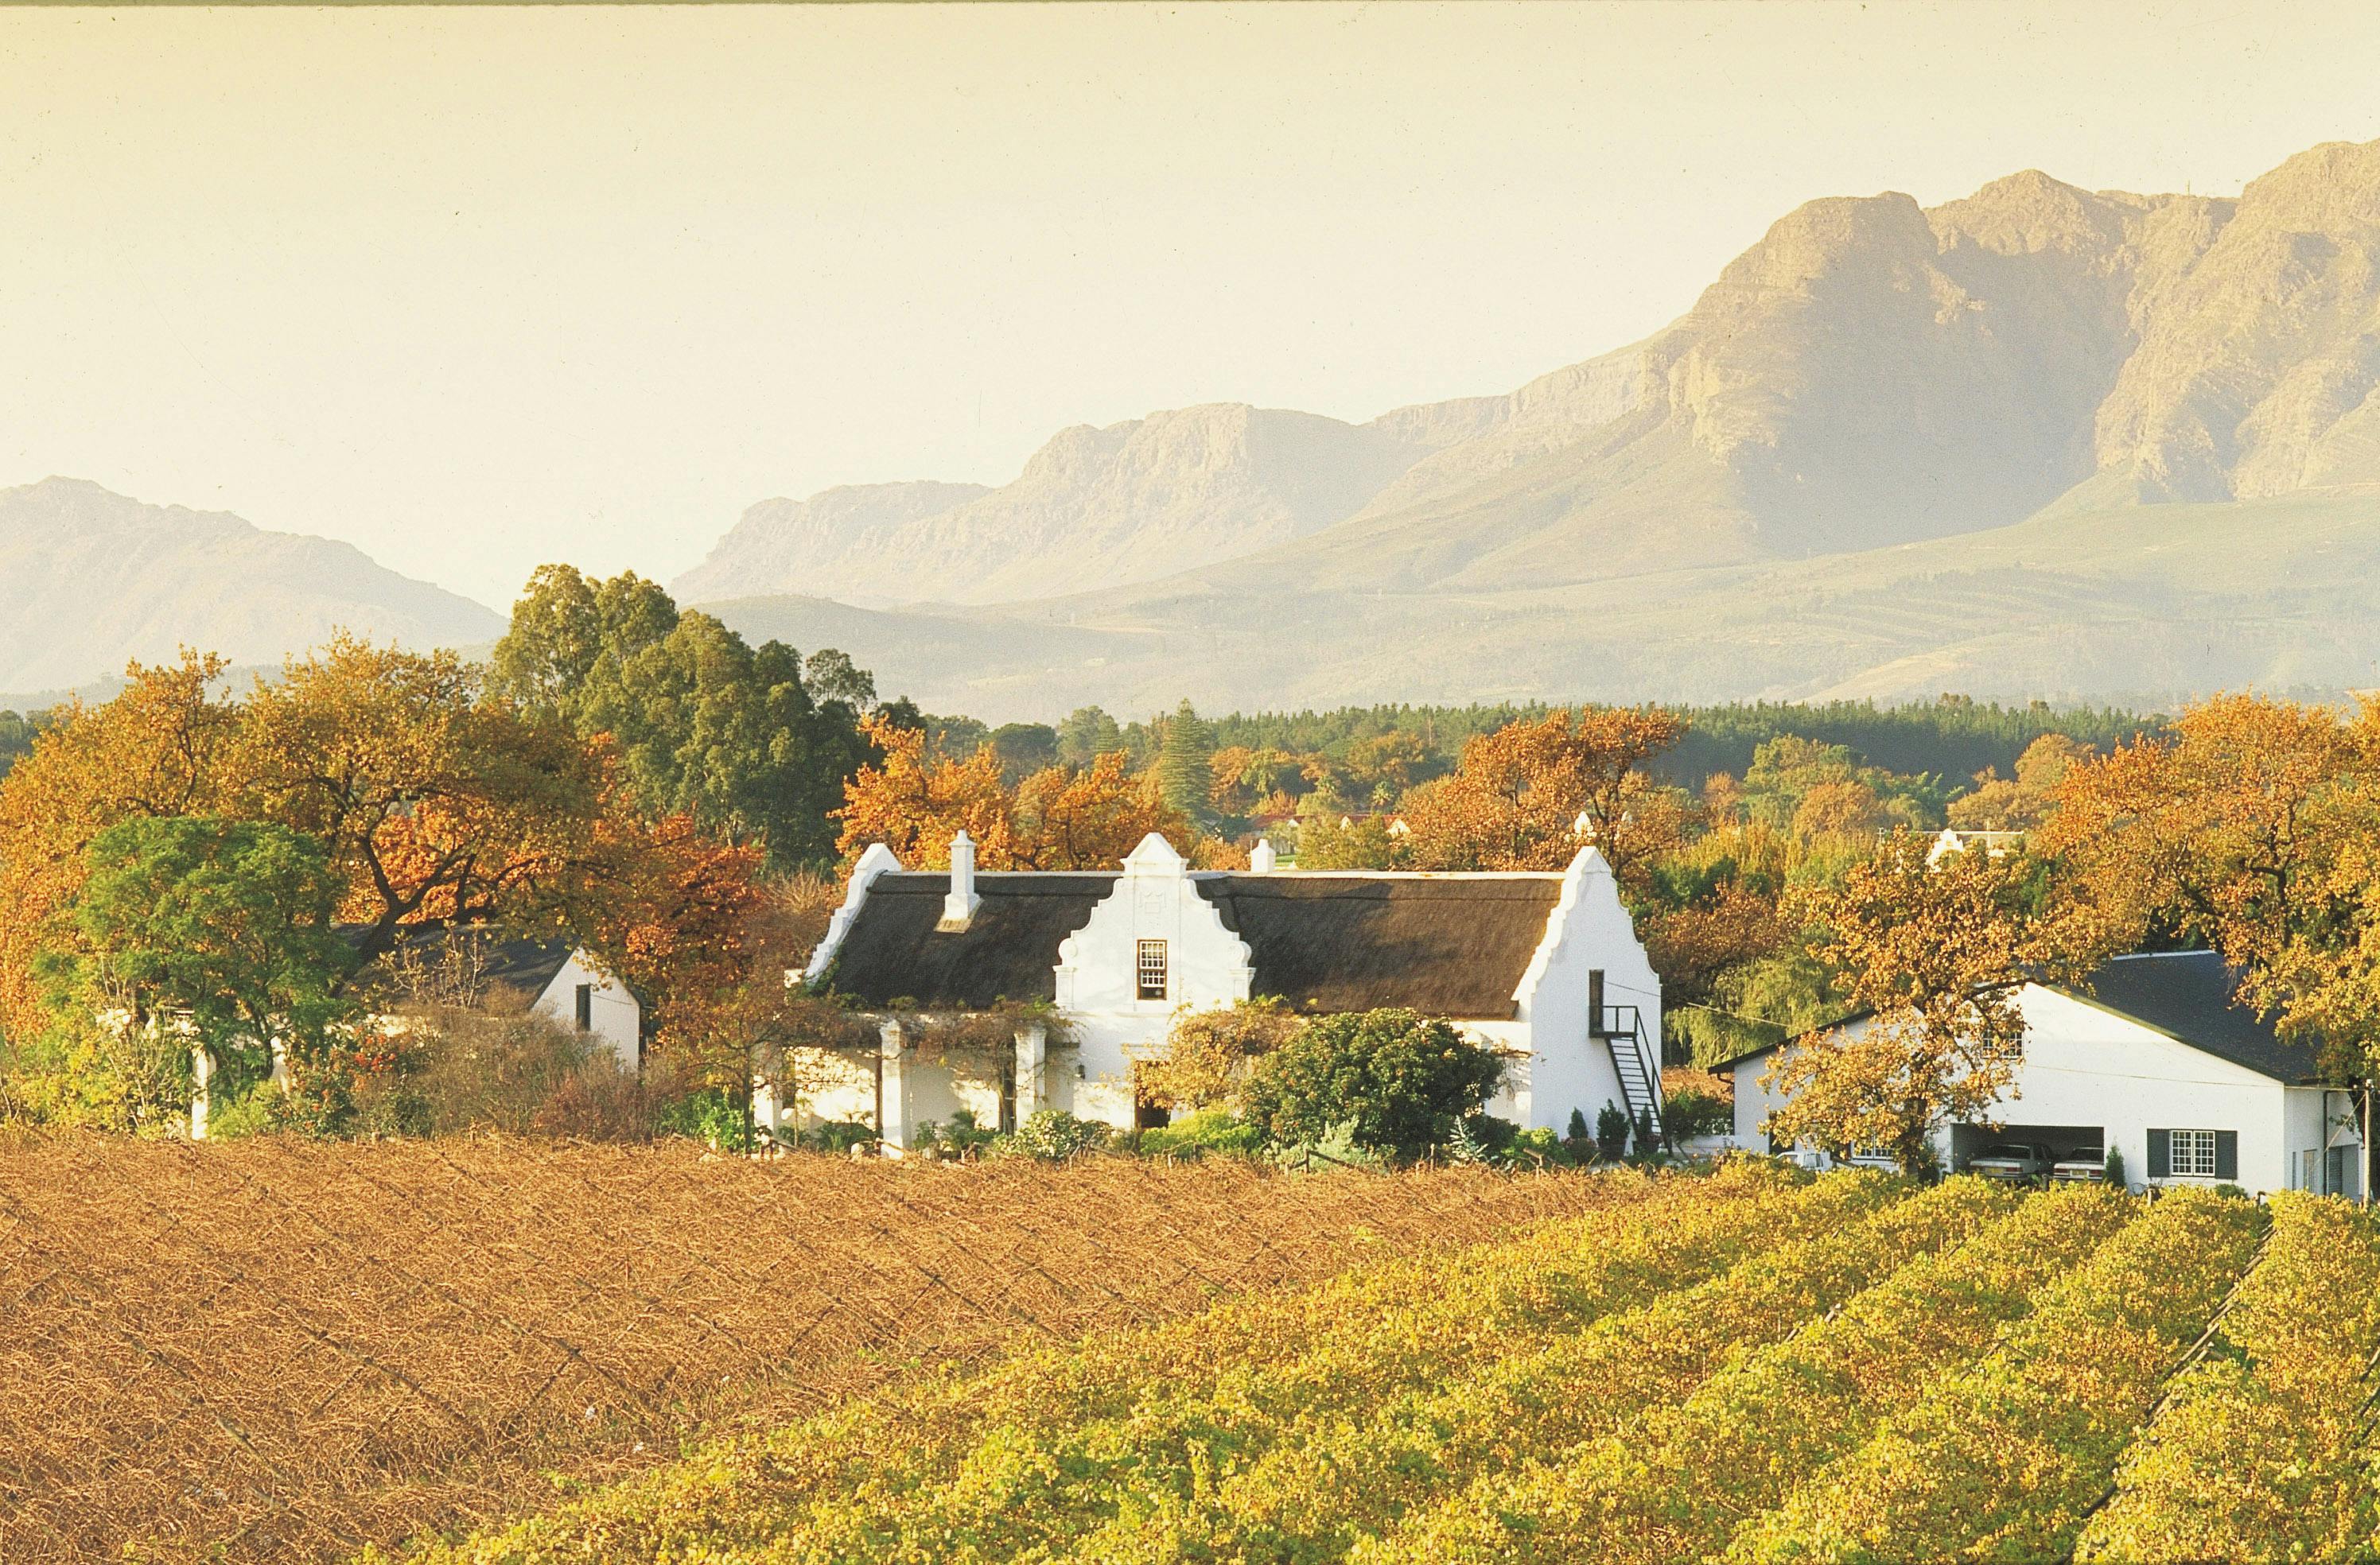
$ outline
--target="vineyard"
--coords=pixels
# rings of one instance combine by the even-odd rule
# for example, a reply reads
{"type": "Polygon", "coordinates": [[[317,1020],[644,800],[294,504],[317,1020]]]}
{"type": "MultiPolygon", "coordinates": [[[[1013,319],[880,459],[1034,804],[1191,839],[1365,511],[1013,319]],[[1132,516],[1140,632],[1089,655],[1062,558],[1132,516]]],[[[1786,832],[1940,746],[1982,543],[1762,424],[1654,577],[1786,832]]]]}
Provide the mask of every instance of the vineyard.
{"type": "Polygon", "coordinates": [[[1807,1180],[1763,1164],[1734,1164],[1706,1178],[1601,1181],[1607,1200],[1454,1253],[1390,1256],[1307,1287],[1246,1293],[1196,1315],[889,1384],[876,1397],[728,1443],[506,1529],[431,1551],[435,1565],[534,1565],[590,1559],[732,1562],[1246,1561],[2091,1560],[2369,1556],[2380,1544],[2369,1449],[2372,1360],[2380,1341],[2380,1231],[2342,1202],[2284,1195],[2267,1207],[2189,1188],[2151,1202],[2092,1184],[2026,1195],[1961,1177],[1924,1190],[1865,1172],[1807,1180]]]}
{"type": "Polygon", "coordinates": [[[0,1143],[0,1560],[323,1560],[553,1503],[557,1486],[613,1482],[681,1455],[682,1441],[857,1407],[917,1366],[963,1365],[1108,1328],[1144,1328],[1252,1291],[1276,1298],[1366,1260],[1484,1240],[1516,1226],[1642,1199],[1648,1182],[1455,1171],[1289,1178],[1230,1161],[1184,1166],[1105,1158],[1066,1167],[907,1165],[801,1157],[765,1164],[686,1151],[468,1141],[340,1145],[48,1138],[0,1143]]]}

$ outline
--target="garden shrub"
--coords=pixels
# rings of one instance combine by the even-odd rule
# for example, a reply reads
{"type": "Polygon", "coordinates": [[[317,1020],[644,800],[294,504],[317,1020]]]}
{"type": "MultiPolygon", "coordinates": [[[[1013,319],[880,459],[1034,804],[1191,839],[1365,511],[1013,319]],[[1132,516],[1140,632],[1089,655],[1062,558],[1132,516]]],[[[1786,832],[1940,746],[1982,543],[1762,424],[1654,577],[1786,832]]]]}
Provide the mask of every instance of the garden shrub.
{"type": "Polygon", "coordinates": [[[1353,1145],[1408,1162],[1449,1143],[1458,1123],[1482,1108],[1501,1081],[1503,1063],[1494,1051],[1464,1037],[1451,1024],[1403,1008],[1318,1017],[1258,1065],[1243,1094],[1248,1118],[1274,1146],[1318,1145],[1343,1125],[1353,1145]]]}

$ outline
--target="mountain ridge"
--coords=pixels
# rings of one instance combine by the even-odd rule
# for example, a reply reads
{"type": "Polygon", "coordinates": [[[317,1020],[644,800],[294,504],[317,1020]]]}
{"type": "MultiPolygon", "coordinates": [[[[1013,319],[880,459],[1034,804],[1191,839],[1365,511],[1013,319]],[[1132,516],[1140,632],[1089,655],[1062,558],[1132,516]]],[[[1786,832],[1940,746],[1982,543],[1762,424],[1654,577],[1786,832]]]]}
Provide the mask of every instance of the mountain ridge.
{"type": "Polygon", "coordinates": [[[307,535],[266,531],[229,513],[146,504],[84,479],[55,477],[0,491],[0,689],[23,691],[78,687],[116,674],[128,660],[163,661],[188,646],[223,653],[237,663],[273,664],[339,630],[413,646],[483,643],[503,633],[504,617],[468,599],[382,567],[351,544],[307,535]]]}

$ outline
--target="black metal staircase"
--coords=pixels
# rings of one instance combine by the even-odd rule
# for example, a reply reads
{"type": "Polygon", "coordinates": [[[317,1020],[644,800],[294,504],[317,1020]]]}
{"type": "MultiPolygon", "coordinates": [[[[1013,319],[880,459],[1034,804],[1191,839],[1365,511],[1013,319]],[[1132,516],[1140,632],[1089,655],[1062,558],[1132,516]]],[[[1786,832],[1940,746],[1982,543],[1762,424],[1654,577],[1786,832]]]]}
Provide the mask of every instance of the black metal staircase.
{"type": "Polygon", "coordinates": [[[1612,1006],[1603,1002],[1603,974],[1598,970],[1589,974],[1590,1036],[1606,1042],[1632,1129],[1649,1122],[1654,1143],[1666,1146],[1668,1138],[1664,1122],[1659,1060],[1645,1033],[1640,1008],[1633,1005],[1612,1006]]]}

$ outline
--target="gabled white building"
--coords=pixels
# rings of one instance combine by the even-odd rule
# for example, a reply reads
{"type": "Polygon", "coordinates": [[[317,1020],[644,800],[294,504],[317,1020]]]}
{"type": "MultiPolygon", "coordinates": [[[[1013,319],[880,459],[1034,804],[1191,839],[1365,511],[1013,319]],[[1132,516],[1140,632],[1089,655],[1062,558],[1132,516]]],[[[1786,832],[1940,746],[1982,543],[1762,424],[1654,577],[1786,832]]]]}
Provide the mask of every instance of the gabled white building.
{"type": "MultiPolygon", "coordinates": [[[[436,974],[458,1002],[475,1005],[495,989],[527,1001],[527,1009],[589,1037],[596,1054],[608,1052],[623,1069],[637,1071],[642,1066],[642,1015],[640,1001],[627,986],[601,970],[584,949],[566,938],[541,940],[500,935],[493,930],[433,924],[405,926],[399,932],[396,950],[382,960],[386,966],[436,974]]],[[[188,1121],[191,1139],[207,1139],[213,1066],[201,1050],[193,1049],[194,1093],[188,1121]]],[[[273,1081],[286,1084],[289,1071],[281,1041],[271,1044],[273,1081]]]]}
{"type": "Polygon", "coordinates": [[[1044,1106],[1126,1128],[1148,1117],[1132,1089],[1133,1058],[1159,1050],[1176,1013],[1271,996],[1309,1015],[1400,1006],[1455,1022],[1469,1035],[1513,1052],[1504,1090],[1489,1110],[1528,1127],[1565,1128],[1574,1109],[1592,1123],[1606,1102],[1658,1113],[1660,988],[1601,854],[1588,847],[1563,872],[1459,874],[1280,871],[1262,843],[1249,871],[1194,871],[1160,835],[1149,834],[1114,872],[978,872],[962,833],[949,871],[905,871],[880,843],[864,854],[806,977],[880,1019],[878,1053],[827,1068],[827,1079],[768,1105],[766,1116],[870,1122],[892,1149],[908,1147],[915,1126],[969,1109],[983,1127],[1010,1126],[1044,1106]],[[1053,1048],[1050,1029],[1026,1021],[1015,1029],[1014,1056],[978,1071],[917,1058],[900,1018],[987,1012],[1005,1001],[1044,1001],[1062,1019],[1068,1041],[1053,1048]]]}
{"type": "MultiPolygon", "coordinates": [[[[2291,1189],[2360,1196],[2362,1182],[2359,1120],[2350,1093],[2318,1084],[2316,1050],[2280,1039],[2270,1024],[2237,999],[2239,977],[2215,952],[2192,952],[2118,957],[2072,988],[2026,985],[2016,997],[2026,1028],[2010,1090],[1982,1118],[2000,1124],[1945,1123],[1935,1136],[1946,1168],[1957,1169],[1987,1144],[2042,1144],[2061,1159],[2084,1146],[2119,1151],[2129,1183],[2233,1183],[2255,1194],[2291,1189]]],[[[1746,1147],[1767,1145],[1763,1123],[1780,1100],[1760,1083],[1778,1053],[1775,1046],[1733,1062],[1736,1137],[1746,1147]]],[[[1848,1031],[1865,1027],[1868,1018],[1840,1024],[1848,1031]]]]}

